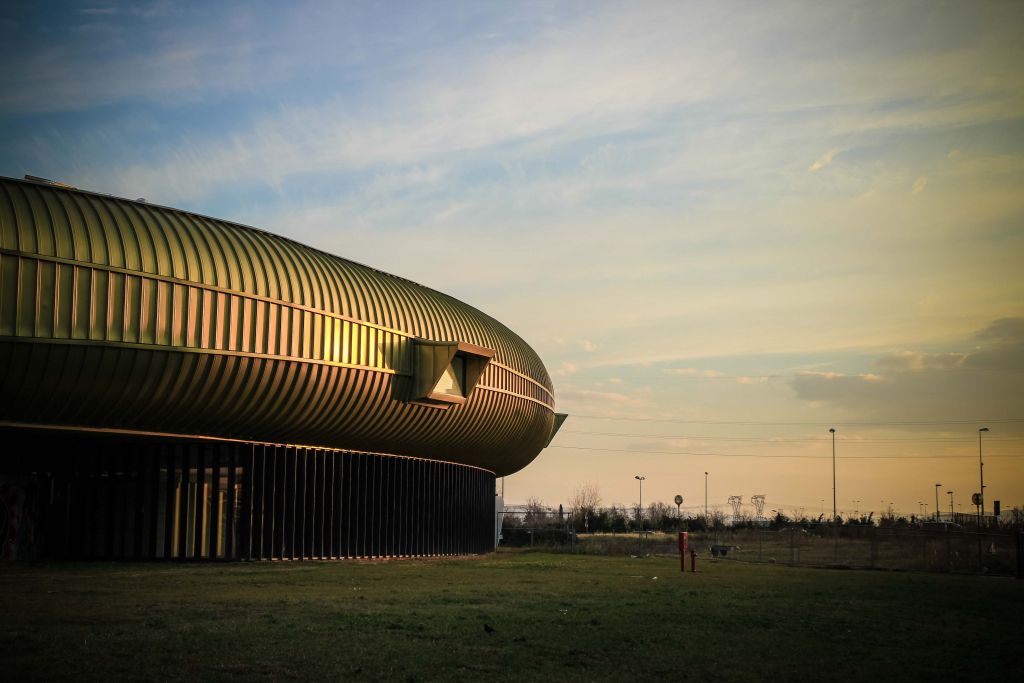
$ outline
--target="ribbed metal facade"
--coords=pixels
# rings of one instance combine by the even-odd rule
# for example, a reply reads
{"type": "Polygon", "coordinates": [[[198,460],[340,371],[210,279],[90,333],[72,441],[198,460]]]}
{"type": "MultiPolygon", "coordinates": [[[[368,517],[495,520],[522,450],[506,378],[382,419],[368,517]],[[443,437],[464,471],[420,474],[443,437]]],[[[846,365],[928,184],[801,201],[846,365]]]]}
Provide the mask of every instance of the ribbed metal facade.
{"type": "Polygon", "coordinates": [[[374,454],[260,444],[159,439],[95,433],[37,433],[31,430],[0,429],[5,448],[0,457],[0,472],[25,476],[25,504],[32,512],[33,556],[74,559],[288,560],[457,555],[492,551],[494,542],[494,476],[490,472],[456,464],[374,454]]]}
{"type": "MultiPolygon", "coordinates": [[[[37,435],[30,452],[38,459],[29,476],[42,477],[55,492],[47,513],[62,556],[219,558],[325,557],[476,552],[492,544],[492,519],[480,511],[493,508],[493,478],[517,471],[532,461],[547,443],[556,424],[552,383],[537,354],[508,328],[465,303],[425,287],[252,228],[163,207],[36,182],[0,179],[0,433],[37,435]],[[159,500],[165,505],[230,493],[242,508],[226,551],[197,550],[196,542],[161,536],[149,526],[159,500]],[[84,483],[106,484],[135,481],[128,498],[151,507],[124,508],[114,526],[144,534],[115,551],[91,522],[88,542],[69,527],[55,531],[62,494],[68,523],[86,518],[75,512],[84,483]],[[465,367],[483,368],[470,395],[451,404],[410,400],[411,387],[424,385],[420,349],[455,349],[452,343],[474,355],[465,367]],[[332,529],[288,541],[288,513],[309,504],[311,516],[332,529]],[[390,513],[394,499],[375,487],[394,485],[434,492],[403,512],[390,513]],[[106,455],[76,453],[68,432],[107,432],[106,455]],[[357,536],[373,548],[345,545],[335,530],[370,519],[385,525],[357,536]],[[322,485],[333,494],[298,493],[297,474],[313,466],[313,487],[322,485]],[[191,500],[184,491],[207,475],[206,492],[191,500]],[[407,513],[423,527],[389,527],[407,513]],[[346,498],[334,486],[347,481],[359,490],[346,498]],[[343,514],[332,507],[339,500],[359,508],[343,514]],[[179,482],[156,500],[146,492],[179,482]],[[273,508],[272,529],[266,526],[267,504],[273,508]],[[489,485],[486,504],[476,496],[489,485]]],[[[0,477],[14,472],[10,461],[0,457],[0,477]]],[[[222,500],[201,514],[218,514],[222,500]]]]}
{"type": "Polygon", "coordinates": [[[0,376],[3,380],[0,419],[14,423],[97,427],[290,443],[389,453],[460,462],[507,474],[522,468],[540,452],[552,430],[554,401],[550,379],[534,351],[506,327],[471,307],[444,294],[258,230],[143,203],[21,181],[0,182],[0,376]],[[470,343],[496,350],[470,401],[456,409],[443,411],[397,400],[403,379],[411,375],[411,345],[416,338],[470,343]]]}

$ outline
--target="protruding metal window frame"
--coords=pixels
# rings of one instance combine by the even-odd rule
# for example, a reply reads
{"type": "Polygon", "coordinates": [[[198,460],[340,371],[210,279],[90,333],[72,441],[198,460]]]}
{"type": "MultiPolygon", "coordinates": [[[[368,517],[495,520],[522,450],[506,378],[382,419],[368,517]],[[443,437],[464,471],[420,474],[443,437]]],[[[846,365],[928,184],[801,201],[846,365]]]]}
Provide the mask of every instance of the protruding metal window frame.
{"type": "Polygon", "coordinates": [[[495,354],[495,350],[464,342],[438,341],[414,339],[414,364],[410,402],[445,409],[453,405],[462,405],[470,398],[486,368],[495,354]],[[462,396],[454,395],[435,390],[441,378],[456,358],[461,358],[464,364],[462,396]]]}

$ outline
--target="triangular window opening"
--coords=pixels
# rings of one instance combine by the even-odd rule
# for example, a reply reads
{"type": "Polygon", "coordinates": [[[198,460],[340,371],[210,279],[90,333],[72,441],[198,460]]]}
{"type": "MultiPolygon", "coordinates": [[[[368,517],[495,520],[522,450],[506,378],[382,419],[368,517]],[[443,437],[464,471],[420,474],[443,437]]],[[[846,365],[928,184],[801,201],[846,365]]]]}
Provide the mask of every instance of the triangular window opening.
{"type": "Polygon", "coordinates": [[[431,393],[436,394],[438,393],[450,396],[465,397],[465,376],[466,364],[465,357],[461,354],[456,354],[453,358],[450,364],[441,375],[431,393]]]}

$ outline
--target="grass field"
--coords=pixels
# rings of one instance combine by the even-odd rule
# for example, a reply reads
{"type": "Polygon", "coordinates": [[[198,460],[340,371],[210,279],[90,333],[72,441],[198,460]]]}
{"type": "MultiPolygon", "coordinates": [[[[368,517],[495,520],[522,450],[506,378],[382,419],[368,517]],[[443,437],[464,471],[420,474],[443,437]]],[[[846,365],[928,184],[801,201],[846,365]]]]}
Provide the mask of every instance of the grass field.
{"type": "MultiPolygon", "coordinates": [[[[763,562],[798,565],[810,567],[876,569],[1012,576],[1016,575],[1016,535],[1013,531],[989,532],[980,535],[966,531],[946,532],[914,528],[848,528],[833,536],[830,528],[806,530],[794,527],[783,530],[742,528],[689,533],[690,545],[702,553],[709,554],[711,545],[728,546],[728,559],[750,562],[763,562]]],[[[673,555],[678,553],[676,533],[645,532],[642,541],[636,533],[578,533],[573,543],[564,529],[550,528],[537,530],[534,540],[528,536],[525,529],[505,530],[506,539],[523,547],[549,551],[612,555],[643,554],[673,555]]]]}
{"type": "Polygon", "coordinates": [[[457,560],[206,565],[130,564],[14,564],[0,567],[2,678],[35,679],[127,678],[132,679],[340,679],[435,680],[439,679],[560,680],[996,680],[1019,675],[1024,581],[929,574],[822,570],[708,561],[683,577],[674,559],[557,555],[525,551],[457,560]]]}

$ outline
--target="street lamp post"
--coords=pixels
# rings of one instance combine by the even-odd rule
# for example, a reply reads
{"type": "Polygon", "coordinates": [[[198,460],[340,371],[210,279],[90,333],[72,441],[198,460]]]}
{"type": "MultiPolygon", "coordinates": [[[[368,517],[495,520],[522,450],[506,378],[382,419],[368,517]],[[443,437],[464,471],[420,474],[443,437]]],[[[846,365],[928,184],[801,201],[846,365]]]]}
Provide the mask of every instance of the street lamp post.
{"type": "Polygon", "coordinates": [[[706,470],[705,474],[705,526],[709,526],[708,509],[708,473],[706,470]]]}
{"type": "Polygon", "coordinates": [[[940,520],[939,495],[939,489],[942,485],[939,483],[935,483],[935,495],[936,505],[935,509],[936,521],[940,520]]]}
{"type": "Polygon", "coordinates": [[[836,495],[836,471],[835,448],[835,438],[836,428],[829,428],[832,438],[832,450],[833,498],[833,511],[832,522],[835,523],[837,518],[836,495]]]}
{"type": "Polygon", "coordinates": [[[947,492],[950,498],[950,522],[952,523],[954,518],[953,499],[953,491],[951,490],[947,492]]]}
{"type": "Polygon", "coordinates": [[[984,490],[985,488],[983,474],[982,443],[982,432],[990,431],[988,427],[982,427],[978,429],[979,451],[979,480],[980,485],[978,501],[977,534],[978,542],[978,562],[979,568],[983,567],[982,540],[982,521],[984,514],[984,490]]]}
{"type": "Polygon", "coordinates": [[[984,490],[985,488],[983,474],[982,445],[982,432],[988,432],[990,428],[986,427],[978,428],[979,446],[979,471],[980,487],[979,492],[980,496],[979,501],[979,510],[978,525],[980,531],[981,525],[981,520],[984,514],[984,490]]]}
{"type": "Polygon", "coordinates": [[[635,478],[639,483],[639,498],[638,516],[639,520],[638,543],[642,544],[643,519],[642,502],[642,483],[645,479],[645,476],[636,475],[635,478]]]}

